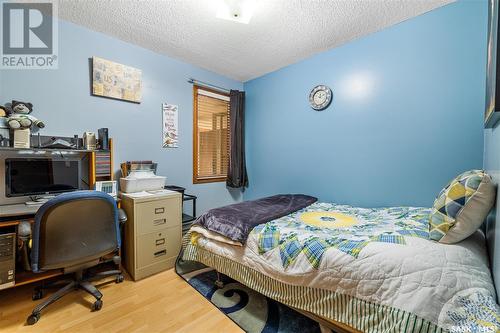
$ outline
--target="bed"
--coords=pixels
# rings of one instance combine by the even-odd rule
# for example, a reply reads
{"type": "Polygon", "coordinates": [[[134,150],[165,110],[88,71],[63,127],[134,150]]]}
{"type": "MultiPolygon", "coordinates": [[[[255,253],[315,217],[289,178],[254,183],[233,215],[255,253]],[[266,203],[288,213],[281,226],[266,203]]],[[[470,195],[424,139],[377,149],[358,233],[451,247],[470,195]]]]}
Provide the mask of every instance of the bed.
{"type": "Polygon", "coordinates": [[[479,230],[460,243],[448,245],[429,240],[428,225],[430,208],[400,207],[370,209],[316,202],[294,212],[253,227],[244,243],[240,244],[209,231],[203,232],[198,225],[185,236],[181,259],[201,262],[267,296],[296,309],[341,332],[500,332],[500,310],[496,302],[496,293],[490,272],[484,233],[479,230]]]}

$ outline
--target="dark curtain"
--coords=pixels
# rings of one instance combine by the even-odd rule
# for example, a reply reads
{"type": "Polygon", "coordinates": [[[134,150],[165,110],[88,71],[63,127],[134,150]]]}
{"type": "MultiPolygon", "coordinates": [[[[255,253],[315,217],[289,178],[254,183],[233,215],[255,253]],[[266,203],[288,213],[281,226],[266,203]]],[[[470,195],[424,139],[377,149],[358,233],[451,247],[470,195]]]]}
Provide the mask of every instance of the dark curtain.
{"type": "Polygon", "coordinates": [[[247,187],[248,183],[245,160],[244,129],[244,114],[245,92],[241,92],[237,90],[230,90],[230,150],[229,154],[230,156],[227,180],[226,183],[228,187],[237,188],[247,187]]]}

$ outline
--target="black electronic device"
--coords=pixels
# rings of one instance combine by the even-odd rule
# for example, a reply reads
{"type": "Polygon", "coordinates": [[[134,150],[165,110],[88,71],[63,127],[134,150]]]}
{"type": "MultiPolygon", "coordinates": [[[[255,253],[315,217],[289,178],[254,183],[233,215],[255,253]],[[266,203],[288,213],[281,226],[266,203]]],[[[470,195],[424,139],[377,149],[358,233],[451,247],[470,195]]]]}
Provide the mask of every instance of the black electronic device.
{"type": "Polygon", "coordinates": [[[4,233],[0,232],[0,290],[11,287],[15,285],[15,248],[16,244],[15,239],[16,235],[14,232],[10,232],[4,233]]]}
{"type": "Polygon", "coordinates": [[[101,128],[99,129],[98,130],[98,140],[100,144],[100,149],[105,150],[109,150],[109,143],[108,128],[101,128]]]}
{"type": "Polygon", "coordinates": [[[38,132],[37,135],[32,135],[31,140],[31,146],[35,148],[52,149],[62,149],[66,150],[73,149],[82,149],[83,145],[83,139],[76,136],[71,137],[55,136],[47,136],[41,135],[38,132]]]}
{"type": "Polygon", "coordinates": [[[6,172],[5,177],[5,188],[7,197],[26,196],[42,195],[66,192],[78,190],[80,186],[81,172],[81,160],[77,159],[34,158],[11,158],[5,160],[5,168],[6,172]]]}

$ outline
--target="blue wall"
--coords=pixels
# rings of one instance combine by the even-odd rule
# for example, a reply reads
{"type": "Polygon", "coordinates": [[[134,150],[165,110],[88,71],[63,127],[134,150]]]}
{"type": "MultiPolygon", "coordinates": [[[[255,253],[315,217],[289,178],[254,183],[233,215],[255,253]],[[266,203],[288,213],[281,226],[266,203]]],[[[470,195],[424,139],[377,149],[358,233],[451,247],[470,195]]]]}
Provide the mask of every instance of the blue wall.
{"type": "Polygon", "coordinates": [[[487,13],[486,1],[461,1],[433,11],[245,83],[247,97],[246,120],[246,136],[248,169],[250,186],[244,194],[245,200],[281,192],[299,192],[318,196],[321,200],[365,206],[406,205],[430,206],[438,192],[453,176],[467,169],[482,167],[487,13]],[[323,112],[313,111],[308,105],[308,95],[311,88],[318,84],[325,84],[333,88],[334,98],[332,105],[323,112]]]}
{"type": "Polygon", "coordinates": [[[59,70],[0,70],[0,103],[3,104],[13,99],[29,101],[34,104],[34,116],[44,120],[47,126],[42,133],[48,135],[81,135],[85,131],[95,131],[101,127],[108,127],[115,144],[115,169],[119,170],[119,163],[128,160],[151,159],[159,163],[159,174],[167,176],[167,183],[188,187],[188,192],[198,195],[199,211],[241,200],[240,191],[229,192],[223,183],[192,185],[192,86],[187,83],[187,78],[191,77],[229,88],[242,89],[242,83],[234,81],[213,73],[118,40],[73,24],[61,21],[59,28],[59,70]],[[97,56],[141,69],[143,74],[143,103],[137,104],[90,96],[89,59],[93,56],[97,56]],[[161,149],[162,133],[162,117],[161,106],[163,102],[179,105],[180,139],[180,149],[161,149]]]}

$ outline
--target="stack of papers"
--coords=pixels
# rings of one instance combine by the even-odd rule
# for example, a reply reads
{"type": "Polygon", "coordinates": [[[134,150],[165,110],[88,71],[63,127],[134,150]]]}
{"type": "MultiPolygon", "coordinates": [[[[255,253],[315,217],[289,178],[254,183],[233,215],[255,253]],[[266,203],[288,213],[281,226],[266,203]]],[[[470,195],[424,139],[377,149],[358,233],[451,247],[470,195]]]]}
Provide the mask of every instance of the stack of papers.
{"type": "Polygon", "coordinates": [[[154,195],[146,191],[140,191],[142,192],[127,193],[126,195],[133,198],[138,198],[152,196],[154,195]]]}
{"type": "Polygon", "coordinates": [[[158,189],[160,190],[144,191],[130,193],[126,193],[127,196],[133,198],[139,198],[148,197],[156,195],[167,194],[171,193],[173,191],[162,189],[158,189]]]}

